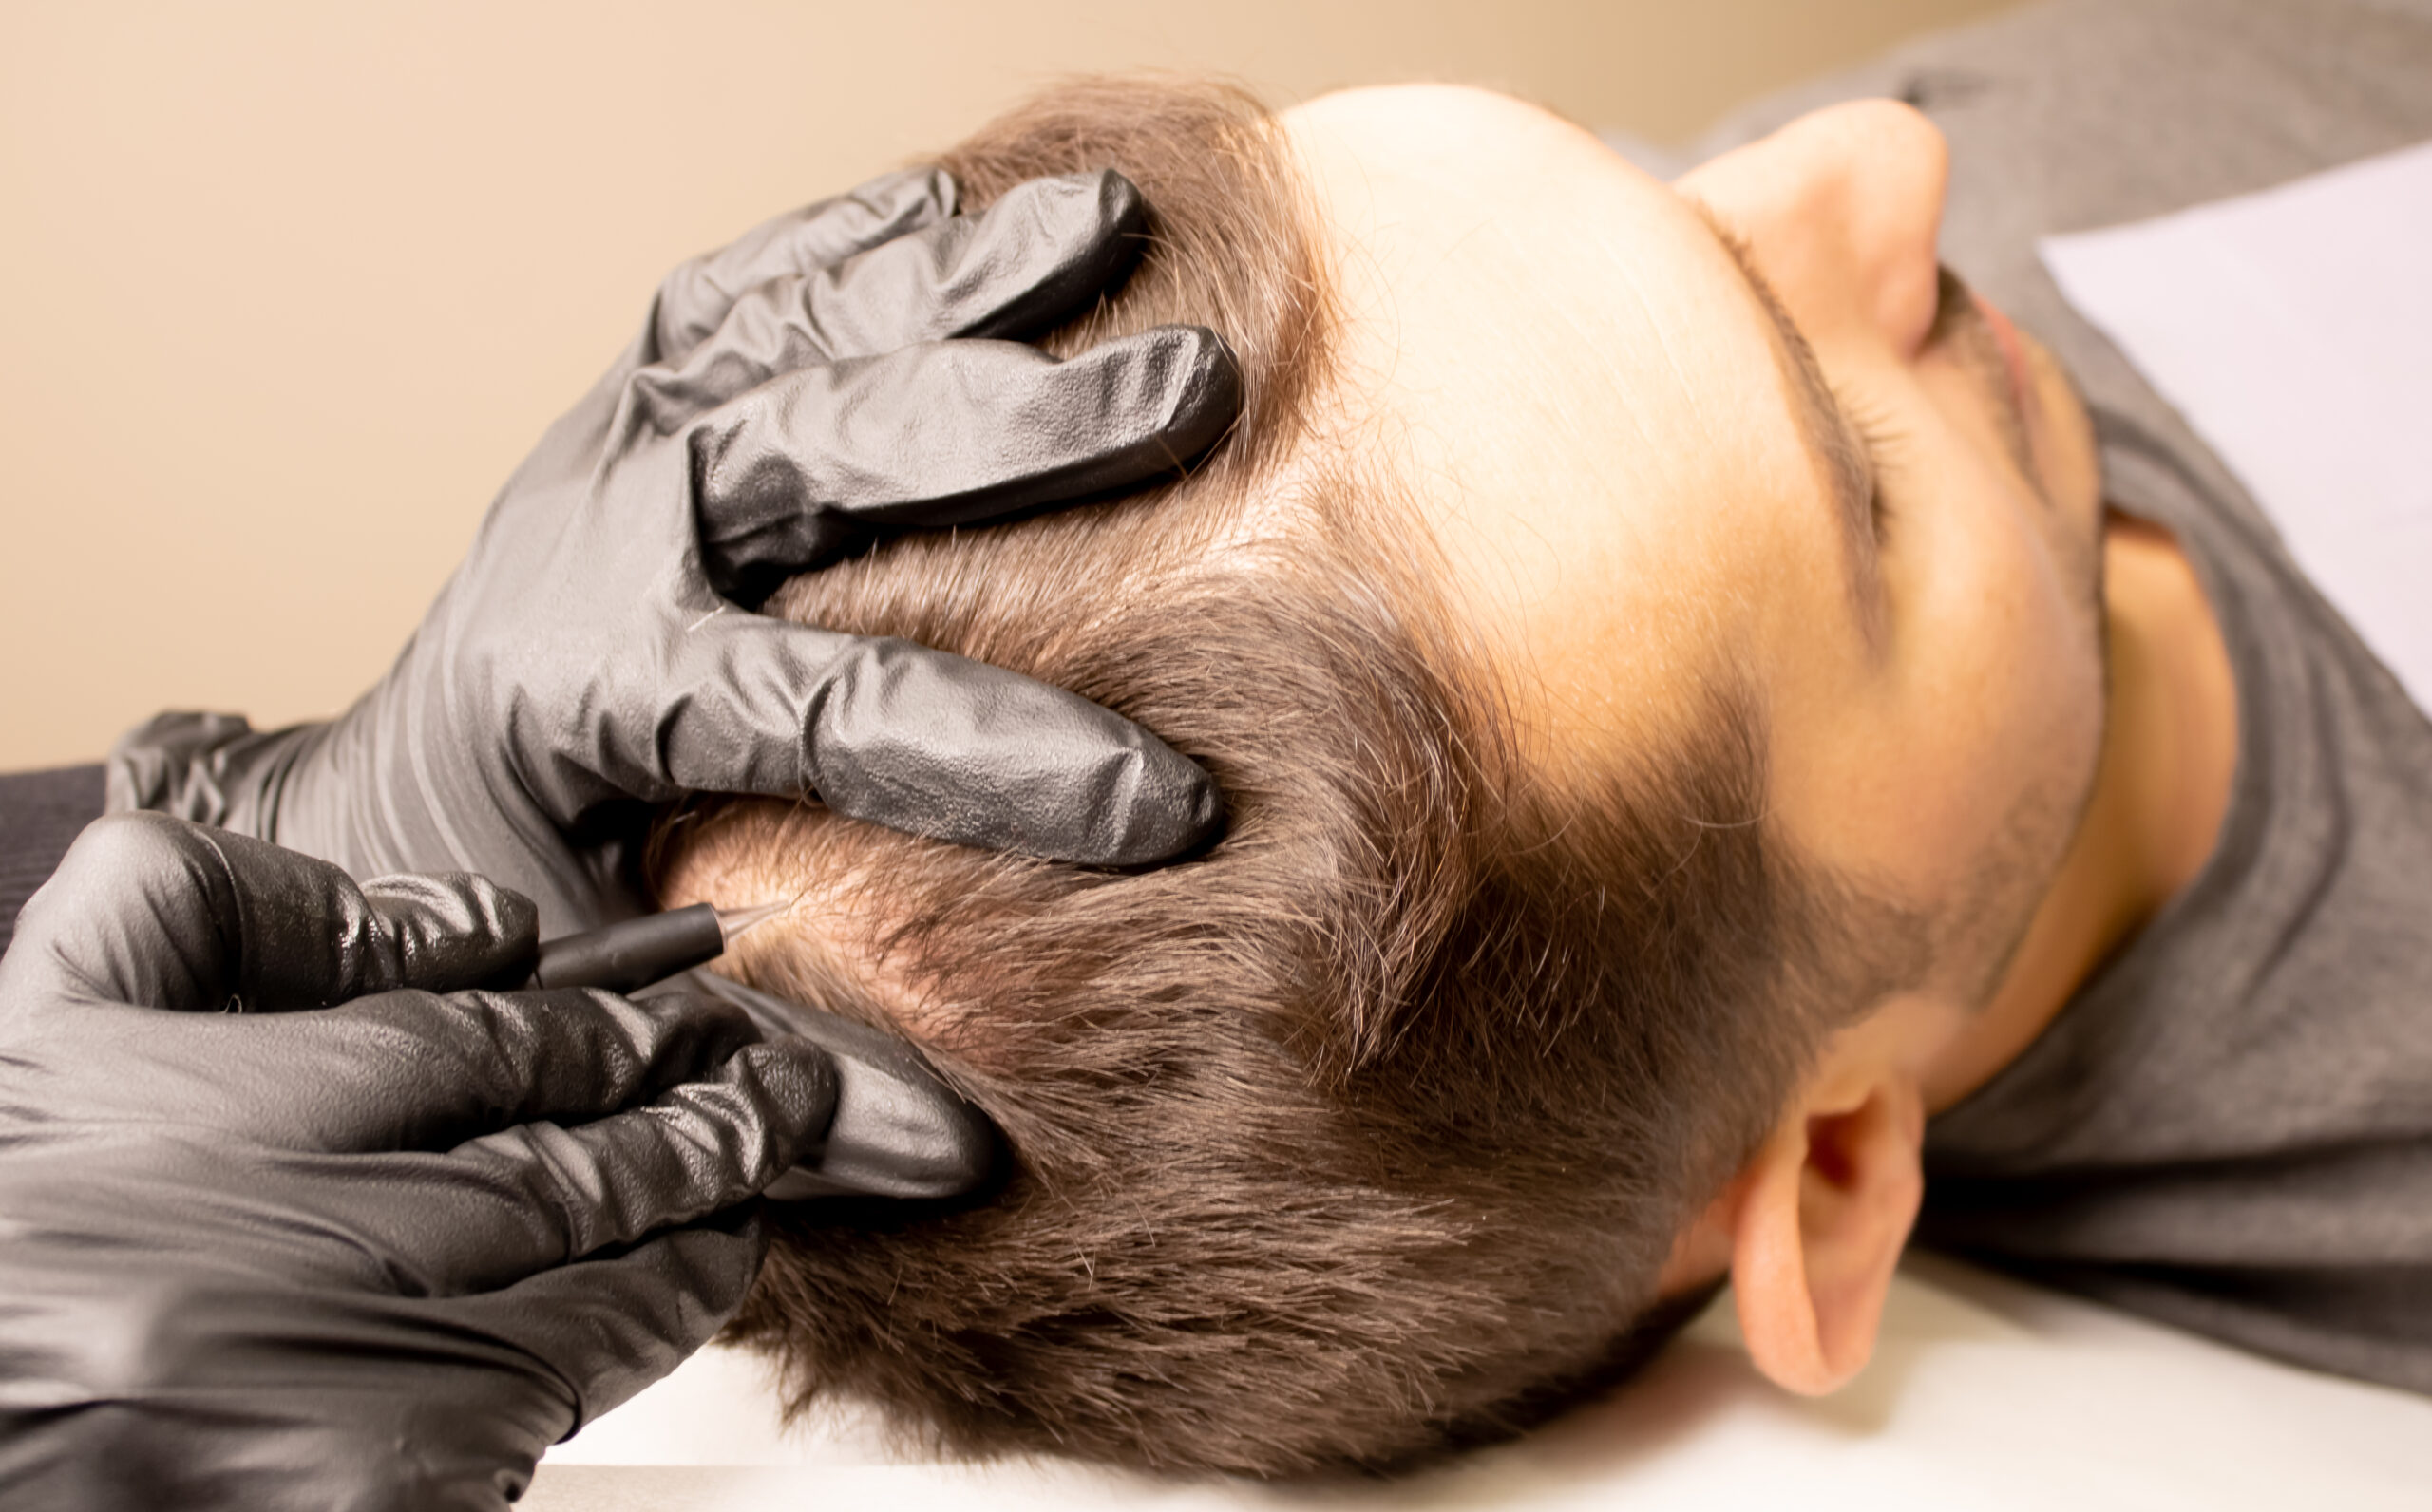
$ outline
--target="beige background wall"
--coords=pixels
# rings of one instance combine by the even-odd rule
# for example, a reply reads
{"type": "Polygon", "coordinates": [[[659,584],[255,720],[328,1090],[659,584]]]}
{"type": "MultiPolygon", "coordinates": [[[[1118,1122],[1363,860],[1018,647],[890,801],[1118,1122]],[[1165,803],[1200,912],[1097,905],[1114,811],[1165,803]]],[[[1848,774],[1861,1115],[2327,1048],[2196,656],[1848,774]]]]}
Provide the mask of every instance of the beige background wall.
{"type": "Polygon", "coordinates": [[[53,6],[0,2],[0,770],[96,758],[118,730],[162,706],[240,709],[265,724],[333,712],[382,671],[462,549],[489,497],[552,416],[580,392],[627,338],[662,270],[772,213],[950,141],[1024,91],[1063,71],[1149,66],[1230,72],[1284,103],[1340,85],[1425,77],[1494,83],[1591,124],[1677,141],[1749,94],[1872,52],[1902,36],[1999,9],[2004,0],[907,0],[848,5],[764,0],[147,4],[53,6]]]}

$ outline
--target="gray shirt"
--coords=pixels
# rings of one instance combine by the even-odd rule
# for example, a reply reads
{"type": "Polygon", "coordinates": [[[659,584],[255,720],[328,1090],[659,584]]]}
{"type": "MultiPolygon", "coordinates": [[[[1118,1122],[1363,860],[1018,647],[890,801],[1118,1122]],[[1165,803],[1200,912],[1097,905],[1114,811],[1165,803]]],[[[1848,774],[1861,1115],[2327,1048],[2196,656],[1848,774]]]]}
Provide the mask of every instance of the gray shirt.
{"type": "Polygon", "coordinates": [[[2055,347],[2097,409],[2110,502],[2172,528],[2193,560],[2226,634],[2241,707],[2236,784],[2214,855],[2194,882],[2095,975],[2024,1055],[1929,1127],[1924,1240],[2198,1332],[2300,1363],[2432,1393],[2432,724],[2295,567],[2253,501],[2108,343],[2065,305],[2034,255],[2036,236],[2142,218],[2432,138],[2432,5],[2327,0],[2103,0],[2040,7],[1907,49],[1872,67],[1766,103],[1724,127],[1719,147],[1831,99],[1902,94],[1935,117],[1954,149],[1945,260],[2055,347]]]}

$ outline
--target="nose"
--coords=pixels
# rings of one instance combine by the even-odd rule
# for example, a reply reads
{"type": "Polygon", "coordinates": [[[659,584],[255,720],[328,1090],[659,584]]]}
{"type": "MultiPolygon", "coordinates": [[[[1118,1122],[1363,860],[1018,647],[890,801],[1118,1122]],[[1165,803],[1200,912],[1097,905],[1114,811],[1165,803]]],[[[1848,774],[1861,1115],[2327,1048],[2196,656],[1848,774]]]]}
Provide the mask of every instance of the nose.
{"type": "Polygon", "coordinates": [[[1939,129],[1921,113],[1896,101],[1872,100],[1833,106],[1803,117],[1766,138],[1716,159],[1682,179],[1677,187],[1703,201],[1748,240],[1758,264],[1814,342],[1865,333],[1889,342],[1905,357],[1921,348],[1932,325],[1937,294],[1937,242],[1948,179],[1948,148],[1939,129]]]}

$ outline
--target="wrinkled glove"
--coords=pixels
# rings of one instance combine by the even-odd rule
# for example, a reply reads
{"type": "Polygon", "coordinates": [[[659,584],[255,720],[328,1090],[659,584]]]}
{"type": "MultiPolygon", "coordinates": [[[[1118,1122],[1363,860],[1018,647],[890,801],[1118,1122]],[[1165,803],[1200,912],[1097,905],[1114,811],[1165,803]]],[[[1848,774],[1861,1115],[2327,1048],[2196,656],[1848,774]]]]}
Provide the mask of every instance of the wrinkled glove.
{"type": "Polygon", "coordinates": [[[1206,329],[1165,327],[1058,362],[1021,343],[1082,308],[1128,269],[1148,231],[1139,192],[1114,172],[1032,180],[978,216],[956,215],[956,185],[931,169],[899,174],[770,224],[667,278],[639,339],[585,400],[552,428],[491,508],[470,552],[384,682],[337,721],[258,734],[232,715],[166,714],[126,736],[110,759],[110,807],[156,809],[278,841],[368,877],[394,871],[476,871],[536,899],[548,935],[625,917],[647,906],[637,867],[651,808],[694,790],[819,798],[837,811],[914,833],[1072,861],[1131,866],[1168,860],[1206,841],[1222,819],[1206,774],[1147,732],[1067,692],[903,641],[832,634],[749,613],[788,575],[826,564],[886,528],[960,526],[1165,477],[1216,441],[1239,409],[1240,381],[1230,351],[1206,329]]]}
{"type": "Polygon", "coordinates": [[[522,1492],[541,1450],[671,1369],[738,1309],[764,1250],[750,1197],[823,1133],[835,1099],[832,1068],[808,1042],[760,1043],[739,1012],[702,1001],[634,1003],[598,992],[496,992],[457,990],[530,965],[535,936],[529,902],[470,877],[399,877],[358,886],[332,866],[255,841],[151,814],[98,821],[25,910],[0,980],[0,1504],[50,1509],[497,1509],[522,1492]]]}

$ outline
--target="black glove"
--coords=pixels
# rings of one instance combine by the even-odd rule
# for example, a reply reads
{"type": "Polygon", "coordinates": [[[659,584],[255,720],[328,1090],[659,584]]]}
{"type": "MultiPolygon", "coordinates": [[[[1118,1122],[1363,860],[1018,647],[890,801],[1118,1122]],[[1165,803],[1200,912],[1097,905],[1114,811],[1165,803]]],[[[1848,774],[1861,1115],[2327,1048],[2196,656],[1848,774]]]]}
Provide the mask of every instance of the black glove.
{"type": "Polygon", "coordinates": [[[763,1254],[751,1196],[825,1130],[836,1087],[830,1064],[807,1042],[759,1043],[741,1013],[708,1002],[629,1002],[599,992],[451,992],[530,963],[532,905],[472,877],[399,877],[358,886],[332,866],[248,839],[150,814],[98,821],[25,910],[0,980],[0,1504],[59,1511],[137,1508],[502,1508],[523,1489],[543,1448],[671,1369],[738,1308],[763,1254]]]}
{"type": "Polygon", "coordinates": [[[773,222],[666,279],[642,335],[582,404],[555,425],[494,503],[467,557],[385,681],[336,722],[260,734],[234,716],[165,715],[127,736],[110,761],[111,808],[154,808],[279,841],[367,877],[393,871],[477,871],[533,898],[551,935],[631,915],[645,906],[636,860],[650,807],[696,790],[820,798],[838,811],[915,833],[1068,860],[1128,866],[1164,860],[1204,842],[1222,820],[1216,790],[1201,769],[1143,730],[1065,691],[900,641],[827,634],[749,613],[786,575],[825,564],[884,527],[962,525],[1161,477],[1214,443],[1239,409],[1240,381],[1230,351],[1206,329],[1167,327],[1058,362],[1014,338],[1037,333],[1095,298],[1134,258],[1148,227],[1138,190],[1114,172],[1030,181],[976,217],[955,215],[956,185],[940,171],[911,171],[773,222]]]}

